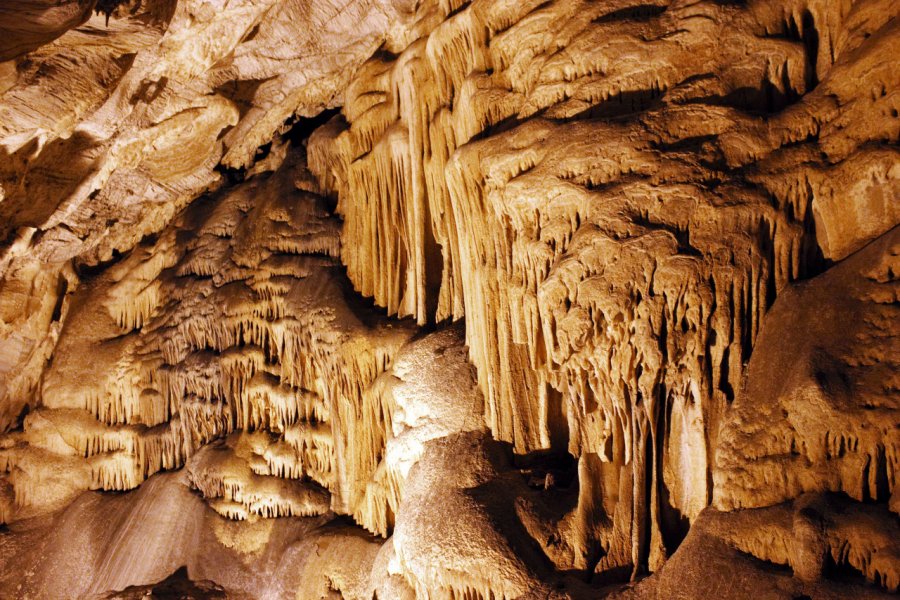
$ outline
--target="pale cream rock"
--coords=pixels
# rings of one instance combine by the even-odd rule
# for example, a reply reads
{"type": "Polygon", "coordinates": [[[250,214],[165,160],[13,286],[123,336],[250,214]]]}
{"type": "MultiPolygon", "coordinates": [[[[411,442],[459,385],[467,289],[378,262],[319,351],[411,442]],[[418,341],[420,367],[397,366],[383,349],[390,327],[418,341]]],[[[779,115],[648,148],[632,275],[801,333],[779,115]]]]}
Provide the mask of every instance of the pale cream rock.
{"type": "Polygon", "coordinates": [[[876,598],[898,589],[897,310],[900,112],[897,3],[889,0],[694,1],[386,0],[143,0],[91,17],[95,2],[41,1],[0,6],[0,440],[0,553],[5,567],[0,595],[37,598],[139,593],[185,577],[237,596],[314,598],[583,598],[611,592],[633,598],[876,598]]]}

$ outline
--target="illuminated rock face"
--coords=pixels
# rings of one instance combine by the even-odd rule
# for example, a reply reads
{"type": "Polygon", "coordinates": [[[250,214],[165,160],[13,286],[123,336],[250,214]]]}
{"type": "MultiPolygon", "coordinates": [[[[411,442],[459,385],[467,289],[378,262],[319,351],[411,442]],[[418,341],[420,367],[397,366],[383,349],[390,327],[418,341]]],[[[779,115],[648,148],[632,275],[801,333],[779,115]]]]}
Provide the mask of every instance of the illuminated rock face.
{"type": "Polygon", "coordinates": [[[900,35],[897,4],[886,0],[778,2],[390,1],[313,2],[146,0],[139,2],[9,2],[0,11],[0,141],[0,495],[2,596],[82,597],[176,587],[201,596],[332,598],[460,598],[711,597],[876,597],[900,589],[900,150],[900,35]]]}

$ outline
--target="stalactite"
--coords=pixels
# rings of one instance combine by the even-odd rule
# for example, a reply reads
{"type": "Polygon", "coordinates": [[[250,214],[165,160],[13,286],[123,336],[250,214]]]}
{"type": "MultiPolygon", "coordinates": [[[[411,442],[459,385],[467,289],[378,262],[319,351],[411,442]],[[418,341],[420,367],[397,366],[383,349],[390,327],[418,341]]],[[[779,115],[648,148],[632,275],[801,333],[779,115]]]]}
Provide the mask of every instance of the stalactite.
{"type": "MultiPolygon", "coordinates": [[[[595,584],[658,573],[628,591],[650,590],[690,528],[714,550],[790,566],[799,582],[821,580],[824,556],[891,591],[900,586],[893,547],[864,524],[898,507],[893,322],[896,310],[897,141],[896,12],[881,1],[726,2],[454,1],[395,3],[375,20],[408,11],[375,38],[353,37],[369,60],[319,74],[312,63],[276,72],[295,41],[270,23],[276,13],[300,18],[295,3],[224,8],[236,27],[204,7],[179,5],[170,30],[144,34],[138,44],[118,38],[131,26],[112,24],[117,61],[136,60],[134,74],[94,57],[105,79],[125,82],[109,99],[87,90],[82,107],[52,110],[72,123],[30,113],[21,81],[90,57],[61,43],[57,60],[38,54],[2,71],[0,114],[16,116],[0,129],[12,166],[0,167],[0,205],[12,243],[0,259],[0,298],[29,308],[28,331],[0,351],[0,376],[25,361],[32,372],[0,390],[31,412],[4,408],[3,422],[22,428],[0,439],[0,523],[65,506],[80,490],[132,490],[157,472],[185,467],[188,482],[219,515],[234,520],[343,514],[386,544],[379,566],[406,596],[465,598],[555,597],[548,579],[579,570],[595,584]],[[835,493],[854,500],[819,523],[814,503],[835,493]],[[304,141],[312,113],[339,103],[342,111],[304,141]],[[32,247],[53,274],[37,277],[21,265],[32,247]],[[150,70],[144,44],[179,50],[150,70]],[[71,161],[49,185],[40,181],[63,150],[71,161]],[[29,180],[7,185],[27,164],[29,180]]],[[[329,570],[324,593],[372,598],[329,570]]],[[[333,15],[341,23],[359,7],[351,2],[333,15]]],[[[78,77],[78,90],[97,78],[78,77]]]]}
{"type": "MultiPolygon", "coordinates": [[[[661,397],[679,414],[697,402],[701,416],[679,435],[704,442],[683,458],[707,480],[719,420],[740,389],[744,367],[773,298],[792,281],[818,268],[810,247],[809,204],[826,193],[803,182],[811,171],[786,152],[766,159],[761,149],[750,180],[762,188],[695,165],[686,153],[665,150],[701,136],[717,136],[742,120],[729,112],[691,126],[681,103],[693,93],[684,83],[694,76],[695,48],[671,46],[664,35],[681,16],[650,16],[648,27],[663,37],[639,47],[589,24],[605,17],[603,6],[544,6],[511,20],[503,8],[475,2],[434,28],[424,41],[409,46],[392,62],[379,55],[360,72],[343,117],[312,139],[310,163],[322,186],[336,194],[343,214],[347,273],[358,289],[394,314],[414,314],[422,322],[421,303],[401,305],[401,299],[430,293],[420,266],[423,243],[417,217],[427,211],[441,254],[440,287],[429,318],[466,317],[467,342],[487,399],[485,415],[493,433],[523,452],[548,446],[553,436],[537,397],[550,386],[587,416],[598,410],[603,421],[625,420],[626,465],[633,465],[638,504],[645,488],[654,499],[647,510],[636,503],[635,532],[649,523],[654,550],[638,549],[631,559],[641,563],[661,545],[655,497],[666,481],[664,464],[655,461],[671,431],[655,431],[661,397]],[[571,19],[564,34],[552,39],[536,35],[552,19],[571,19]],[[654,405],[639,436],[635,437],[633,403],[654,405]],[[645,111],[648,117],[611,122],[589,118],[645,111]],[[655,62],[653,43],[667,47],[665,63],[655,62]],[[624,61],[616,57],[623,46],[644,58],[624,61]],[[631,107],[612,107],[632,94],[631,107]],[[486,23],[510,23],[499,33],[486,23]],[[544,119],[518,121],[543,110],[544,119]]],[[[772,62],[740,59],[742,75],[725,62],[727,53],[708,57],[729,87],[753,71],[787,95],[810,93],[810,74],[797,47],[770,47],[772,62]]],[[[604,447],[609,434],[570,414],[569,450],[576,455],[604,447]]],[[[818,122],[799,119],[783,131],[776,145],[795,145],[822,134],[818,122]]],[[[676,508],[696,515],[709,499],[707,485],[697,485],[676,508]]],[[[825,19],[836,32],[849,8],[812,8],[812,26],[825,19]]],[[[811,36],[799,5],[784,10],[804,41],[811,36]]],[[[719,36],[726,20],[711,15],[703,35],[719,36]]],[[[821,53],[814,60],[818,79],[834,60],[821,53]]],[[[732,141],[724,135],[721,147],[730,162],[732,141]]]]}
{"type": "MultiPolygon", "coordinates": [[[[280,176],[255,189],[257,203],[247,203],[242,189],[223,193],[208,214],[196,220],[189,216],[114,268],[94,287],[106,289],[106,322],[91,310],[82,312],[72,331],[85,331],[107,345],[105,335],[116,340],[100,361],[60,348],[61,373],[89,367],[99,377],[81,382],[77,392],[63,381],[49,381],[47,407],[25,422],[25,439],[63,457],[73,455],[85,458],[91,474],[84,487],[111,490],[131,490],[155,472],[196,464],[195,483],[223,515],[238,518],[321,514],[329,501],[325,492],[295,491],[277,482],[289,477],[303,490],[318,485],[332,491],[334,505],[359,516],[368,528],[385,535],[391,526],[361,505],[373,501],[366,483],[376,470],[391,424],[383,397],[366,391],[413,330],[405,324],[365,325],[350,307],[335,302],[344,296],[334,270],[340,247],[337,227],[317,196],[301,191],[284,194],[286,179],[308,177],[292,163],[280,176]],[[237,430],[270,432],[279,438],[259,451],[244,470],[249,487],[225,488],[217,476],[203,471],[204,457],[194,458],[200,448],[237,430]],[[176,250],[175,238],[198,234],[197,244],[176,250]],[[212,235],[215,241],[211,249],[204,243],[212,235]],[[336,319],[335,308],[345,312],[336,319]]],[[[15,470],[19,454],[13,449],[2,451],[7,473],[15,470]]],[[[34,495],[21,488],[19,506],[26,506],[34,495]]]]}

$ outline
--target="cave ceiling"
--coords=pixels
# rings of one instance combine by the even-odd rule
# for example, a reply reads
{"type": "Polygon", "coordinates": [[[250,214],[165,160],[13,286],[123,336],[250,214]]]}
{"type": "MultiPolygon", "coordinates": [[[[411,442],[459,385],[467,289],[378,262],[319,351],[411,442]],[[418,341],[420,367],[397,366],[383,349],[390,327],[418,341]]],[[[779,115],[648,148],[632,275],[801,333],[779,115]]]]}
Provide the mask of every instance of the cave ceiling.
{"type": "Polygon", "coordinates": [[[900,3],[882,0],[0,0],[0,565],[0,598],[181,598],[416,599],[887,598],[900,589],[900,3]]]}

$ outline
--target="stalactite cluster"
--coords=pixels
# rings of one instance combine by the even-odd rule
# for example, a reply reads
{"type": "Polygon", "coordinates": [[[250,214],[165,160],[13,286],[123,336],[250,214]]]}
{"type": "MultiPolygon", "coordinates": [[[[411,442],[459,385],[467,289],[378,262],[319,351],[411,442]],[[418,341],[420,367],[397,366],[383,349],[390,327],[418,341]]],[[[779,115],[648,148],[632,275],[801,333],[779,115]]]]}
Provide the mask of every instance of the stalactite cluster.
{"type": "Polygon", "coordinates": [[[896,76],[861,66],[889,47],[893,25],[863,17],[847,2],[785,7],[780,13],[767,5],[649,5],[639,10],[613,3],[477,3],[442,7],[455,12],[401,52],[371,58],[349,90],[343,115],[312,136],[309,161],[321,184],[338,196],[346,250],[341,257],[356,288],[396,315],[412,315],[421,322],[466,316],[467,341],[487,399],[486,416],[493,434],[525,452],[567,443],[568,451],[585,462],[581,484],[595,491],[580,509],[607,523],[583,539],[578,568],[658,567],[679,539],[679,520],[693,520],[710,500],[713,454],[722,418],[736,394],[768,307],[788,282],[809,276],[897,222],[896,151],[880,144],[898,139],[890,94],[860,95],[845,83],[876,88],[896,76]],[[853,187],[861,197],[835,216],[830,206],[836,185],[853,187]],[[830,232],[851,222],[842,211],[864,211],[867,225],[829,243],[830,232]],[[858,110],[871,113],[848,127],[837,115],[858,110]],[[844,105],[840,113],[823,108],[832,102],[844,105]],[[734,42],[723,47],[710,41],[727,37],[734,42]]]}
{"type": "Polygon", "coordinates": [[[0,597],[90,597],[180,587],[240,597],[392,599],[636,598],[881,598],[900,589],[900,326],[900,8],[889,0],[651,0],[432,0],[55,2],[0,5],[0,524],[0,597]]]}
{"type": "Polygon", "coordinates": [[[76,463],[90,477],[72,484],[72,494],[82,489],[129,490],[156,472],[188,465],[193,485],[215,503],[216,510],[233,517],[319,514],[328,510],[327,489],[337,510],[353,512],[366,527],[384,534],[386,518],[370,515],[363,506],[373,502],[365,486],[383,451],[392,408],[372,384],[413,330],[410,323],[392,323],[361,305],[349,304],[342,298],[348,291],[336,262],[340,247],[338,225],[316,195],[294,188],[314,185],[301,168],[291,164],[248,185],[201,200],[156,237],[147,241],[72,296],[67,327],[57,344],[53,365],[44,373],[42,406],[25,417],[22,433],[12,434],[3,453],[14,495],[7,497],[6,515],[39,504],[41,482],[64,461],[76,463]],[[260,436],[239,439],[220,451],[200,447],[233,431],[266,432],[260,436]],[[18,448],[25,443],[45,460],[20,464],[18,448]],[[83,352],[86,338],[97,351],[83,352]],[[280,478],[299,482],[285,488],[280,478]]]}

